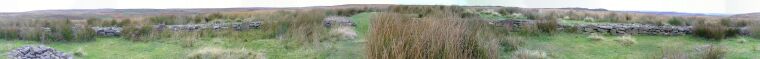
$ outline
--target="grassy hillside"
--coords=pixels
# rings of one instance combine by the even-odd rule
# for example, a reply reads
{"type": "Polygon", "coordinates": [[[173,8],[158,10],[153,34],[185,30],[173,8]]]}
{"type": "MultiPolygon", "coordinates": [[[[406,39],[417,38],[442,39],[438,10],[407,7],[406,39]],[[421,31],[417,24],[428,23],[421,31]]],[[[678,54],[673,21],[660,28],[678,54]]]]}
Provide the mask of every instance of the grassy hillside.
{"type": "MultiPolygon", "coordinates": [[[[142,17],[127,19],[117,19],[61,20],[54,19],[34,20],[0,20],[0,59],[5,59],[7,51],[23,46],[42,44],[67,53],[76,54],[77,59],[201,59],[205,58],[218,59],[247,59],[254,58],[277,59],[430,59],[656,59],[669,58],[700,59],[704,58],[747,59],[760,58],[760,40],[757,36],[760,31],[760,24],[754,24],[747,20],[739,19],[692,16],[667,16],[587,9],[537,8],[452,6],[434,5],[343,5],[339,6],[309,7],[305,8],[283,8],[275,10],[252,10],[244,9],[218,13],[211,11],[225,11],[224,9],[174,10],[183,15],[170,15],[142,17]],[[676,25],[681,26],[699,25],[692,29],[698,34],[670,35],[626,34],[619,35],[600,33],[581,33],[576,29],[560,28],[560,25],[615,24],[629,24],[631,23],[664,26],[676,25]],[[153,25],[187,25],[210,24],[241,23],[261,23],[253,29],[212,29],[220,26],[213,26],[209,29],[189,30],[169,28],[154,27],[153,25]],[[102,26],[124,28],[118,36],[106,36],[98,35],[92,30],[78,30],[102,26]],[[505,20],[520,20],[526,22],[515,25],[492,23],[505,20]],[[345,20],[347,16],[351,23],[347,25],[338,21],[332,22],[324,20],[345,20]],[[743,27],[748,27],[750,33],[740,35],[738,31],[743,27]],[[183,14],[196,12],[204,12],[197,14],[183,14]]],[[[168,11],[134,10],[102,10],[97,12],[120,11],[151,12],[170,12],[168,11]]],[[[40,12],[66,12],[65,11],[37,11],[40,12]]],[[[85,9],[75,13],[87,13],[85,9]]]]}

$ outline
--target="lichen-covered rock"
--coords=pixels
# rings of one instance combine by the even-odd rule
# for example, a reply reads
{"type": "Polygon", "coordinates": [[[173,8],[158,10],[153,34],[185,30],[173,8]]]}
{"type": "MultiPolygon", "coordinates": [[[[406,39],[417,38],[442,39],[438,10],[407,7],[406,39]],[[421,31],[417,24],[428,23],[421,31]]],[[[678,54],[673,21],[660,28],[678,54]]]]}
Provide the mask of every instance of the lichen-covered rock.
{"type": "Polygon", "coordinates": [[[9,51],[7,57],[10,59],[73,59],[72,55],[71,55],[64,53],[43,45],[33,45],[29,46],[25,46],[9,51]]]}
{"type": "Polygon", "coordinates": [[[93,27],[93,29],[97,32],[95,33],[99,35],[112,36],[119,36],[117,35],[121,34],[121,32],[122,28],[120,27],[93,27]]]}

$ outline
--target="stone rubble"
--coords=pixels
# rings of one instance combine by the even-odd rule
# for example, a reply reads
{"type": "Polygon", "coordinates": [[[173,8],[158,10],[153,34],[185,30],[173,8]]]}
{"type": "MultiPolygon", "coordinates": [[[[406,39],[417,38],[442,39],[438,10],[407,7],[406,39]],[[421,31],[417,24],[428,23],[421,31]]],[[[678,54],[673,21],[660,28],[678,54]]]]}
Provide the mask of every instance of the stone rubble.
{"type": "Polygon", "coordinates": [[[69,54],[64,53],[51,48],[43,45],[32,45],[28,46],[25,46],[9,51],[7,56],[8,58],[9,59],[73,59],[73,56],[69,54]]]}

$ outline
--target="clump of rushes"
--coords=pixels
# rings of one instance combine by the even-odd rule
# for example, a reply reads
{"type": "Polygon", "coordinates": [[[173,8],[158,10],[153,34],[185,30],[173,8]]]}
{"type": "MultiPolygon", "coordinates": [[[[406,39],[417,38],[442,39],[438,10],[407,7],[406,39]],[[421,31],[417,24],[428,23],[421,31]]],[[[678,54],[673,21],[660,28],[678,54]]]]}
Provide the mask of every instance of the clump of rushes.
{"type": "Polygon", "coordinates": [[[716,40],[720,40],[724,39],[729,36],[734,34],[730,33],[735,31],[730,31],[728,30],[732,30],[727,27],[720,24],[710,23],[704,23],[704,20],[699,22],[702,24],[695,24],[695,25],[693,29],[695,30],[693,31],[695,36],[702,37],[709,39],[716,40]]]}
{"type": "MultiPolygon", "coordinates": [[[[308,45],[319,45],[319,42],[322,42],[326,37],[328,33],[328,29],[326,27],[322,26],[321,27],[324,18],[325,18],[327,13],[326,13],[322,10],[299,10],[301,11],[297,11],[289,18],[284,19],[288,23],[279,26],[283,26],[287,29],[283,29],[284,37],[287,39],[291,47],[298,47],[308,45]]],[[[315,46],[313,47],[317,47],[319,46],[315,46]]]]}
{"type": "Polygon", "coordinates": [[[700,47],[700,50],[697,50],[701,52],[701,55],[703,59],[723,59],[728,52],[728,49],[726,47],[718,45],[706,45],[708,46],[700,47]]]}
{"type": "Polygon", "coordinates": [[[760,38],[760,23],[759,25],[760,22],[749,26],[748,25],[750,34],[751,35],[753,36],[751,37],[760,38]]]}
{"type": "Polygon", "coordinates": [[[369,59],[391,59],[395,58],[400,59],[494,59],[498,59],[498,56],[492,56],[488,55],[496,52],[499,50],[490,50],[486,48],[478,48],[482,45],[478,43],[487,43],[479,41],[478,34],[483,34],[480,28],[475,28],[488,23],[478,21],[461,19],[461,18],[446,17],[446,15],[454,15],[452,14],[432,15],[422,18],[413,18],[413,16],[404,16],[403,14],[391,13],[381,13],[373,16],[369,36],[367,39],[367,54],[369,59]]]}
{"type": "Polygon", "coordinates": [[[545,20],[540,20],[536,21],[536,25],[541,32],[548,33],[554,33],[556,32],[558,27],[559,27],[558,21],[554,19],[549,19],[545,20]]]}

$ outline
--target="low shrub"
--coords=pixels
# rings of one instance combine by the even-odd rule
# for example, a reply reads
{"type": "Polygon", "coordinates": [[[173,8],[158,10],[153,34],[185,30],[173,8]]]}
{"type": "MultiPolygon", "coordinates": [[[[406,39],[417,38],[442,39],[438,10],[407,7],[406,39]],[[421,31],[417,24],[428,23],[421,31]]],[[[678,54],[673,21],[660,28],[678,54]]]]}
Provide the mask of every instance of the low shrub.
{"type": "Polygon", "coordinates": [[[267,59],[264,53],[257,52],[253,51],[249,51],[244,49],[240,50],[232,49],[227,49],[217,48],[205,47],[207,48],[202,48],[195,51],[189,54],[188,53],[187,59],[267,59]]]}

